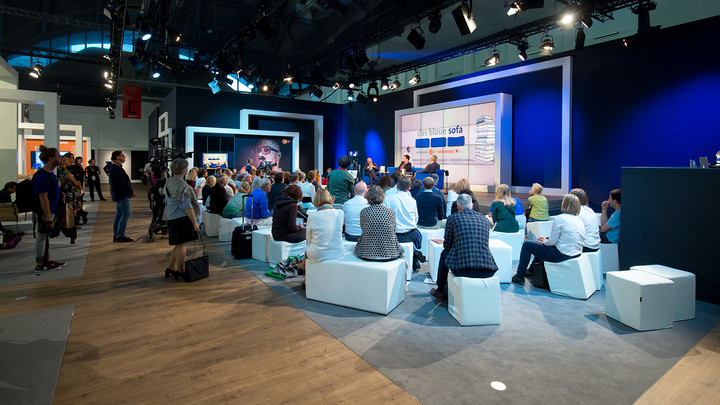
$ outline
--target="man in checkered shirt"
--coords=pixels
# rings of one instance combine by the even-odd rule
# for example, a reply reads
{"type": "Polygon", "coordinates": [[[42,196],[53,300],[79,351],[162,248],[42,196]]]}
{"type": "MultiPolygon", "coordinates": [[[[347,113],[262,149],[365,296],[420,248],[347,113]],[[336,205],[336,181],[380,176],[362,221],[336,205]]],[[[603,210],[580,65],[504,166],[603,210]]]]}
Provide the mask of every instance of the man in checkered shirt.
{"type": "Polygon", "coordinates": [[[431,289],[430,294],[442,300],[447,300],[447,281],[449,268],[455,277],[487,278],[492,277],[498,268],[489,249],[488,244],[490,225],[486,217],[472,209],[472,201],[470,195],[463,194],[458,197],[457,204],[458,212],[448,217],[445,229],[444,248],[439,260],[437,280],[437,288],[431,289]]]}

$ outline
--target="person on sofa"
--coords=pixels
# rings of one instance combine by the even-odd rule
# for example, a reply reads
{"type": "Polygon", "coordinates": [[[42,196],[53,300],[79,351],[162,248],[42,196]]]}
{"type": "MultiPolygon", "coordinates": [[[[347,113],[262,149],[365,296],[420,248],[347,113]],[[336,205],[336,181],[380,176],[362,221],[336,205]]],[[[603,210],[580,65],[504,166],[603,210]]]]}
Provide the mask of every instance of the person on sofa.
{"type": "Polygon", "coordinates": [[[419,173],[428,174],[435,174],[436,170],[440,170],[440,166],[437,162],[437,155],[432,155],[431,157],[431,161],[423,170],[419,171],[419,173]]]}

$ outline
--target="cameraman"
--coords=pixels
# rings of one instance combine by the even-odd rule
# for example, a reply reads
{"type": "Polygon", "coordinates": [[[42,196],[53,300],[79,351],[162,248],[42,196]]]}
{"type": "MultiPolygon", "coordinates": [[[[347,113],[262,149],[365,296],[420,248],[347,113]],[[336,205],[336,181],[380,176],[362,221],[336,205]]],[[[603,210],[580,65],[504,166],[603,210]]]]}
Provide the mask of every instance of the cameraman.
{"type": "Polygon", "coordinates": [[[258,141],[254,150],[254,155],[256,155],[259,162],[261,162],[259,167],[265,171],[269,171],[275,166],[274,170],[279,171],[283,170],[279,166],[279,162],[282,156],[279,145],[276,141],[268,139],[262,139],[258,141]]]}

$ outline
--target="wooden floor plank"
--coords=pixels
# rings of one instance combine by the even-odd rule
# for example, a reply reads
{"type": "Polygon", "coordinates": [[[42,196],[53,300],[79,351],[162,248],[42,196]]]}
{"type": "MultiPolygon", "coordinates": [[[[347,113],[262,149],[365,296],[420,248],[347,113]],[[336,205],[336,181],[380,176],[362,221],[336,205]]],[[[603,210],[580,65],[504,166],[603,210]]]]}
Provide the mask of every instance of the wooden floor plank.
{"type": "Polygon", "coordinates": [[[71,305],[76,307],[55,395],[55,404],[102,403],[196,403],[200,404],[247,403],[323,403],[356,402],[412,404],[418,402],[333,337],[212,244],[206,245],[211,257],[211,278],[191,284],[165,279],[163,273],[170,249],[165,239],[152,244],[142,241],[150,217],[146,202],[135,199],[127,234],[139,240],[131,244],[113,244],[111,231],[115,205],[109,202],[100,204],[83,277],[1,288],[0,316],[71,305]],[[13,298],[24,295],[28,298],[19,302],[13,298]]]}

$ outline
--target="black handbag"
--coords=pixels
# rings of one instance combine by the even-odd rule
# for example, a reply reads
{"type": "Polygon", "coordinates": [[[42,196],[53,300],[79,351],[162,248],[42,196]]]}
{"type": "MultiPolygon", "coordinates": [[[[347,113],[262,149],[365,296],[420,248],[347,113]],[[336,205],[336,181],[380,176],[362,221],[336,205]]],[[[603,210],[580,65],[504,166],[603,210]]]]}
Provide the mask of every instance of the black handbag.
{"type": "Polygon", "coordinates": [[[530,268],[533,273],[534,273],[534,277],[532,282],[535,287],[545,289],[549,289],[549,285],[543,261],[539,260],[534,260],[530,268]]]}
{"type": "Polygon", "coordinates": [[[197,242],[194,242],[194,250],[192,258],[185,261],[185,269],[184,278],[186,282],[192,282],[209,277],[209,256],[205,252],[205,244],[202,240],[202,233],[200,233],[200,238],[203,244],[203,253],[201,256],[195,257],[198,250],[197,247],[197,242]]]}

